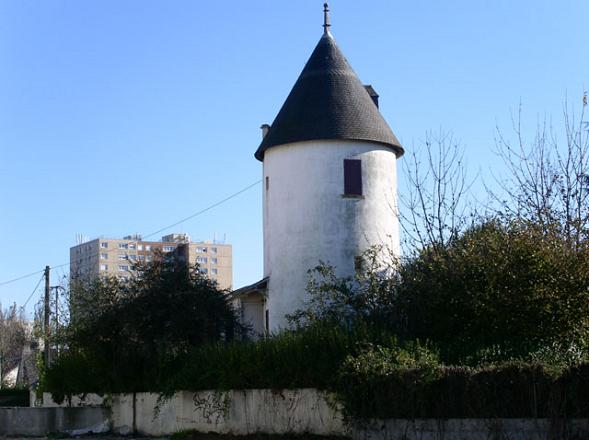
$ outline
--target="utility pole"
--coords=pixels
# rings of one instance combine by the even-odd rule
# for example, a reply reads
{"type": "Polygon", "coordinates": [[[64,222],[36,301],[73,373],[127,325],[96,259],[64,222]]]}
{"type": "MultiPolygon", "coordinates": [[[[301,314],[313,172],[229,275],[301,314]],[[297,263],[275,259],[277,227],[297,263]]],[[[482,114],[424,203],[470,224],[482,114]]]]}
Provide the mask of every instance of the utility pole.
{"type": "Polygon", "coordinates": [[[58,332],[59,334],[59,286],[55,286],[55,329],[56,351],[56,356],[60,355],[59,354],[59,348],[58,344],[59,338],[58,332]]]}
{"type": "Polygon", "coordinates": [[[49,331],[50,327],[50,267],[46,265],[44,275],[45,273],[45,285],[44,308],[44,362],[46,370],[49,366],[50,362],[49,331]]]}
{"type": "Polygon", "coordinates": [[[64,289],[60,286],[53,286],[49,288],[55,290],[55,331],[54,335],[55,345],[55,353],[57,357],[59,354],[59,291],[64,289]]]}

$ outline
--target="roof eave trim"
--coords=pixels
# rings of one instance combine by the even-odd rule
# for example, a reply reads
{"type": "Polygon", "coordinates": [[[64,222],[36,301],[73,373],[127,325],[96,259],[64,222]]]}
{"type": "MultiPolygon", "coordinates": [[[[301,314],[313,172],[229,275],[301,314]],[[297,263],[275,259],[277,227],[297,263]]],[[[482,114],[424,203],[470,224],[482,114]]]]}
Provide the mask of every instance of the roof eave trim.
{"type": "Polygon", "coordinates": [[[306,142],[327,141],[343,141],[360,142],[376,144],[383,145],[393,150],[393,151],[398,159],[404,155],[404,148],[400,145],[395,144],[382,141],[373,140],[369,139],[310,139],[306,140],[300,140],[278,144],[274,144],[269,146],[264,147],[260,146],[254,154],[254,157],[261,162],[263,162],[265,152],[271,148],[286,145],[306,142]]]}

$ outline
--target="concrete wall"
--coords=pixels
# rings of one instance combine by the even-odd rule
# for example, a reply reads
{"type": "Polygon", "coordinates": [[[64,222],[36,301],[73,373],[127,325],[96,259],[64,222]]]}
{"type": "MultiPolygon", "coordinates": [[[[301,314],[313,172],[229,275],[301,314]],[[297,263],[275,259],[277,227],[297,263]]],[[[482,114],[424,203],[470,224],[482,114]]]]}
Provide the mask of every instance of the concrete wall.
{"type": "Polygon", "coordinates": [[[44,436],[50,433],[61,432],[66,432],[72,435],[79,435],[89,433],[104,433],[109,431],[109,410],[105,408],[88,407],[84,408],[0,408],[0,436],[44,436]]]}
{"type": "Polygon", "coordinates": [[[42,399],[41,403],[37,401],[35,392],[31,390],[31,396],[30,398],[31,406],[37,406],[46,408],[63,407],[68,407],[109,406],[106,397],[91,393],[83,395],[76,395],[72,396],[71,401],[65,400],[60,404],[56,403],[52,398],[51,393],[43,393],[42,399]]]}
{"type": "Polygon", "coordinates": [[[492,438],[515,440],[530,440],[576,438],[589,438],[589,419],[576,419],[567,421],[546,419],[458,419],[376,420],[348,425],[344,422],[341,409],[329,394],[312,389],[294,390],[251,390],[220,392],[207,391],[198,393],[182,392],[160,405],[159,412],[153,413],[157,403],[157,394],[137,393],[134,406],[132,395],[115,396],[112,401],[112,427],[115,434],[129,434],[135,431],[139,434],[161,436],[184,430],[240,435],[259,433],[272,434],[301,434],[310,433],[318,435],[348,436],[356,440],[387,440],[391,439],[416,440],[485,440],[492,438]]]}
{"type": "Polygon", "coordinates": [[[43,435],[49,432],[68,432],[76,435],[85,432],[104,432],[110,427],[114,434],[126,435],[135,432],[145,435],[161,436],[184,430],[244,435],[257,433],[276,434],[306,434],[347,436],[357,440],[387,440],[391,439],[418,440],[486,440],[492,438],[515,440],[530,440],[576,438],[580,439],[589,438],[589,419],[575,419],[565,421],[558,419],[459,419],[374,420],[347,425],[343,419],[341,409],[334,401],[333,396],[313,389],[293,390],[249,390],[222,392],[205,391],[201,392],[179,392],[167,401],[158,403],[158,395],[147,393],[128,394],[112,396],[104,402],[110,405],[110,409],[93,407],[79,408],[0,408],[0,435],[43,435]]]}
{"type": "Polygon", "coordinates": [[[264,276],[269,276],[268,299],[266,306],[269,311],[269,329],[274,331],[286,326],[284,315],[301,307],[306,296],[307,270],[317,266],[321,260],[334,266],[339,276],[352,276],[355,271],[354,262],[366,249],[374,245],[384,245],[399,253],[399,227],[397,211],[397,185],[396,156],[391,149],[379,144],[344,140],[299,142],[273,147],[264,153],[264,276]],[[361,159],[363,193],[362,197],[344,196],[344,159],[361,159]]]}
{"type": "Polygon", "coordinates": [[[157,394],[137,393],[133,405],[133,395],[124,395],[114,396],[112,400],[112,427],[114,433],[126,435],[134,431],[146,435],[164,435],[183,430],[196,430],[202,432],[228,433],[243,435],[261,432],[271,434],[295,433],[300,434],[311,432],[320,435],[341,435],[346,432],[341,413],[326,394],[312,389],[278,391],[264,390],[230,391],[225,393],[208,391],[196,393],[182,391],[161,405],[158,412],[154,414],[154,409],[157,405],[157,394]]]}

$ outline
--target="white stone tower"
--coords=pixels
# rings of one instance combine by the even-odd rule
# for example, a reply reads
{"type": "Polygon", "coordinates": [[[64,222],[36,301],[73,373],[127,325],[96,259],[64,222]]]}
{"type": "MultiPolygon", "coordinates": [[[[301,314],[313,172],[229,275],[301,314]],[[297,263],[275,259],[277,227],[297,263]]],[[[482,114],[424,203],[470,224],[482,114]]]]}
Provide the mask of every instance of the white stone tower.
{"type": "Polygon", "coordinates": [[[331,35],[327,3],[324,9],[324,33],[272,125],[264,128],[264,138],[254,156],[263,163],[264,272],[267,288],[264,309],[264,327],[271,332],[286,327],[285,315],[301,307],[306,295],[307,271],[322,261],[334,266],[338,275],[353,275],[360,255],[372,245],[385,245],[399,252],[399,231],[397,211],[397,182],[396,161],[403,153],[403,148],[379,112],[378,96],[370,86],[363,86],[331,35]]]}

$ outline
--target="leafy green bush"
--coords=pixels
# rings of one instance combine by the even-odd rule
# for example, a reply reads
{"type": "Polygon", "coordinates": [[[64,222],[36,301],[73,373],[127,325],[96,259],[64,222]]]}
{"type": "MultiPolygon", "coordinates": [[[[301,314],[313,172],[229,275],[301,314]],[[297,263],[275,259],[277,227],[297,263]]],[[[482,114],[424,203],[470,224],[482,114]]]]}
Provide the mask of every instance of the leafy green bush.
{"type": "Polygon", "coordinates": [[[59,404],[63,402],[67,396],[79,394],[93,393],[102,394],[112,390],[112,385],[108,383],[108,377],[104,372],[109,370],[103,359],[95,359],[89,358],[80,352],[69,352],[59,357],[47,371],[43,379],[42,385],[44,389],[51,392],[53,400],[59,404]]]}
{"type": "Polygon", "coordinates": [[[350,353],[355,353],[364,341],[390,339],[390,335],[380,333],[379,329],[358,325],[354,330],[325,324],[318,324],[296,331],[283,332],[272,337],[254,342],[234,342],[227,344],[212,344],[194,349],[188,356],[176,362],[184,366],[170,375],[166,388],[168,393],[181,389],[190,390],[216,389],[281,388],[296,388],[313,387],[323,389],[331,387],[337,370],[350,353]]]}
{"type": "Polygon", "coordinates": [[[96,392],[130,392],[159,390],[162,379],[168,376],[168,367],[195,347],[207,343],[231,340],[245,331],[239,324],[225,292],[218,289],[215,283],[201,275],[198,269],[168,261],[162,256],[151,264],[138,267],[137,276],[126,282],[112,278],[95,280],[89,284],[73,282],[70,301],[72,309],[71,320],[63,346],[68,347],[46,373],[42,385],[58,399],[73,393],[96,392]]]}
{"type": "Polygon", "coordinates": [[[352,328],[321,323],[311,326],[294,331],[281,333],[271,338],[254,342],[235,342],[228,345],[215,344],[195,349],[183,362],[183,367],[170,376],[164,394],[169,395],[178,390],[237,389],[266,388],[278,389],[315,388],[329,390],[339,389],[339,370],[353,364],[362,365],[367,369],[366,374],[383,374],[401,367],[418,366],[434,366],[440,363],[434,348],[417,342],[402,342],[382,328],[360,323],[352,328]]]}
{"type": "Polygon", "coordinates": [[[362,269],[357,271],[353,277],[337,277],[335,268],[322,262],[317,266],[308,271],[307,296],[306,302],[302,308],[286,316],[289,322],[295,328],[319,322],[339,326],[344,325],[349,327],[354,325],[358,321],[363,321],[389,329],[398,324],[398,315],[394,306],[397,287],[400,281],[397,271],[390,267],[383,266],[382,256],[386,255],[387,264],[396,263],[398,259],[389,248],[377,246],[370,248],[362,255],[361,262],[362,269]]]}
{"type": "Polygon", "coordinates": [[[298,327],[320,322],[351,326],[360,321],[385,327],[388,332],[412,339],[428,340],[436,343],[445,362],[475,365],[512,359],[529,359],[534,352],[538,360],[559,362],[584,356],[589,345],[589,246],[573,244],[557,228],[525,222],[490,220],[476,225],[445,243],[432,245],[400,262],[394,272],[378,264],[377,254],[383,250],[371,249],[365,257],[364,270],[349,278],[338,278],[333,267],[321,265],[310,272],[309,298],[304,307],[290,315],[291,322],[298,327]]]}
{"type": "Polygon", "coordinates": [[[28,389],[16,388],[5,388],[0,390],[0,407],[28,407],[30,404],[30,395],[28,389]]]}
{"type": "Polygon", "coordinates": [[[345,414],[355,419],[388,418],[504,418],[545,417],[587,417],[589,413],[589,363],[560,370],[550,366],[512,362],[498,365],[478,368],[445,366],[428,364],[408,367],[395,367],[390,364],[388,368],[374,368],[371,357],[360,357],[351,362],[346,362],[340,373],[336,391],[344,406],[345,414]]]}
{"type": "Polygon", "coordinates": [[[408,368],[433,368],[439,366],[440,362],[437,353],[426,346],[421,345],[419,342],[411,342],[401,345],[403,346],[396,345],[388,347],[366,343],[357,355],[351,355],[347,356],[342,366],[342,371],[350,371],[367,376],[382,375],[388,375],[399,369],[408,368]]]}
{"type": "Polygon", "coordinates": [[[415,258],[400,266],[400,279],[394,304],[404,316],[405,332],[412,337],[431,340],[438,343],[449,361],[458,361],[484,348],[493,346],[504,347],[508,355],[529,353],[552,343],[567,344],[574,343],[585,350],[589,337],[589,249],[573,247],[555,231],[549,234],[545,224],[541,227],[528,223],[490,221],[472,228],[446,246],[425,249],[415,258]]]}

